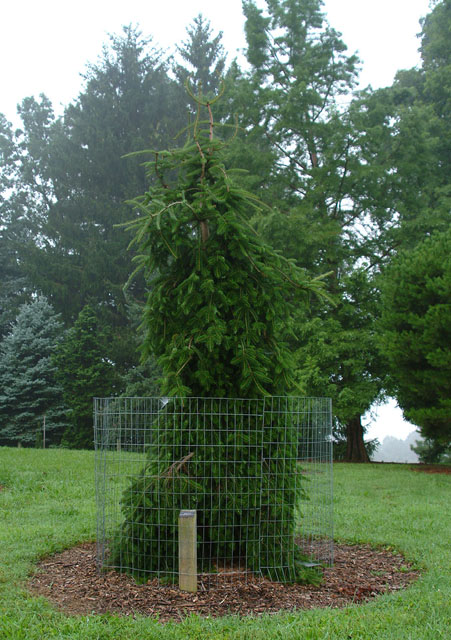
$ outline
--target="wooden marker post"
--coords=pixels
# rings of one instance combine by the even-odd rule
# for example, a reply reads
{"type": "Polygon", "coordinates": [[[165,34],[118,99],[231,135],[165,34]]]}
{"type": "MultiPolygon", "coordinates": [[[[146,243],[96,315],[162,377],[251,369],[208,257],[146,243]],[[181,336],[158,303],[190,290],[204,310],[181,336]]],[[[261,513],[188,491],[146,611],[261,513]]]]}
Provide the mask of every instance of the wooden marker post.
{"type": "Polygon", "coordinates": [[[180,590],[195,593],[197,590],[197,525],[196,510],[181,510],[179,516],[178,528],[179,536],[179,586],[180,590]]]}

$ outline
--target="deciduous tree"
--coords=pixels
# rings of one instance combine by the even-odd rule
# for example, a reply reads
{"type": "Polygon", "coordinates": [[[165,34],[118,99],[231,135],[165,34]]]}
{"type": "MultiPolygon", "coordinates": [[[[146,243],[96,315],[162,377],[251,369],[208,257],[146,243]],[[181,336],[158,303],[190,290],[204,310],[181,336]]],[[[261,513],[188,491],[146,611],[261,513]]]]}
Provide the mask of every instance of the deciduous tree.
{"type": "Polygon", "coordinates": [[[363,270],[353,273],[356,266],[374,266],[374,257],[384,253],[379,244],[379,232],[390,220],[391,210],[368,206],[377,199],[381,174],[378,165],[369,166],[363,157],[362,146],[366,132],[355,126],[356,112],[342,103],[351,99],[358,71],[358,58],[348,54],[339,34],[326,23],[321,0],[267,0],[265,12],[250,1],[245,3],[248,60],[252,66],[250,78],[255,103],[259,109],[256,123],[278,157],[270,184],[278,184],[271,194],[275,199],[273,212],[257,221],[258,228],[286,255],[317,274],[331,272],[328,284],[330,292],[336,299],[336,305],[319,310],[314,303],[309,311],[297,315],[294,331],[304,344],[297,351],[299,376],[308,395],[332,395],[335,415],[348,435],[348,459],[364,461],[368,459],[364,445],[361,415],[382,395],[383,379],[378,362],[380,358],[374,339],[374,317],[378,307],[370,300],[375,291],[363,270]],[[356,349],[356,337],[365,348],[356,349]]]}

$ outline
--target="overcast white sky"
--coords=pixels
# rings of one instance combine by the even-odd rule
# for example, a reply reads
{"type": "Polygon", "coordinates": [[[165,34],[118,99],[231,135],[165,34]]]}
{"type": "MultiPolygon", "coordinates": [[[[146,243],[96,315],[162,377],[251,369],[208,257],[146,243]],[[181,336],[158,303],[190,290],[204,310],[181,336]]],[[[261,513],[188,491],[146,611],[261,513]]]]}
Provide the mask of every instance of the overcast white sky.
{"type": "MultiPolygon", "coordinates": [[[[51,100],[57,113],[78,95],[82,82],[80,75],[88,62],[95,62],[109,33],[118,33],[124,24],[138,24],[144,35],[152,35],[156,44],[171,50],[186,37],[185,28],[200,12],[210,20],[214,31],[223,31],[223,42],[231,61],[245,45],[241,0],[79,0],[75,3],[61,0],[3,0],[1,13],[0,34],[1,85],[0,110],[9,120],[17,124],[16,106],[24,97],[44,92],[51,100]]],[[[429,12],[429,0],[325,0],[324,8],[331,26],[341,32],[350,52],[357,52],[362,60],[361,86],[371,85],[375,88],[390,84],[397,70],[417,65],[420,59],[418,53],[419,41],[416,36],[420,30],[419,19],[429,12]]],[[[414,428],[403,421],[399,413],[391,407],[379,410],[379,417],[369,432],[369,436],[383,438],[386,434],[404,438],[414,428]]],[[[264,0],[258,0],[258,6],[264,6],[264,0]]]]}
{"type": "MultiPolygon", "coordinates": [[[[0,52],[2,89],[0,97],[0,111],[11,121],[16,122],[16,104],[26,96],[47,93],[57,111],[77,96],[82,82],[80,76],[87,62],[95,61],[109,33],[118,33],[124,24],[138,24],[145,35],[152,35],[155,43],[169,49],[186,38],[185,28],[200,11],[210,21],[214,31],[223,30],[223,41],[231,60],[245,46],[241,0],[80,0],[71,3],[60,0],[3,0],[0,27],[0,52]]],[[[382,86],[390,84],[397,70],[414,66],[419,62],[417,34],[419,30],[419,19],[427,13],[429,0],[325,0],[325,8],[330,24],[341,32],[350,52],[358,51],[363,63],[361,77],[362,85],[382,86]]],[[[259,6],[264,6],[264,0],[258,0],[259,6]]]]}

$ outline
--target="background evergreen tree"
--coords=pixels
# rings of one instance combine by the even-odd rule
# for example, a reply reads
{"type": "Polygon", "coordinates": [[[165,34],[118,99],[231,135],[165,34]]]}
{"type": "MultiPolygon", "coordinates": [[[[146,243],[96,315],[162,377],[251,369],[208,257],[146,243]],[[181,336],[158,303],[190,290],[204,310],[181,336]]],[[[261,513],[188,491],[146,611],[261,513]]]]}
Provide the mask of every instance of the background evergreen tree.
{"type": "MultiPolygon", "coordinates": [[[[222,42],[222,31],[213,37],[209,22],[200,13],[187,29],[188,39],[177,47],[177,51],[184,63],[174,65],[174,70],[181,87],[183,87],[189,75],[194,86],[201,89],[204,95],[212,97],[218,92],[225,70],[226,56],[222,42]]],[[[196,109],[196,105],[193,100],[190,105],[196,109]]]]}
{"type": "MultiPolygon", "coordinates": [[[[126,373],[122,376],[120,385],[122,389],[121,395],[128,398],[135,397],[161,397],[161,369],[157,363],[154,356],[150,356],[145,362],[139,362],[135,365],[129,368],[126,373]]],[[[134,331],[134,347],[137,353],[142,342],[142,331],[140,327],[142,316],[142,306],[144,305],[131,301],[128,306],[128,315],[131,327],[134,331]]]]}
{"type": "Polygon", "coordinates": [[[449,148],[445,105],[450,61],[446,38],[449,2],[439,2],[422,24],[422,69],[399,73],[393,87],[375,92],[369,90],[353,95],[358,60],[348,55],[339,35],[326,24],[320,0],[268,0],[264,11],[251,1],[243,3],[246,17],[247,56],[252,68],[242,85],[247,98],[251,129],[267,139],[278,160],[271,169],[260,166],[267,188],[259,193],[274,206],[272,214],[259,220],[259,229],[276,247],[315,273],[334,272],[328,283],[337,305],[329,310],[311,307],[311,318],[298,315],[296,332],[306,340],[299,351],[298,370],[307,394],[332,395],[337,418],[348,435],[348,459],[366,461],[361,412],[343,421],[343,399],[352,396],[362,411],[383,398],[387,383],[375,337],[375,324],[380,314],[375,276],[401,247],[412,247],[431,231],[449,227],[449,148]],[[365,349],[353,349],[350,335],[358,336],[365,349]],[[342,375],[344,354],[346,358],[346,375],[342,375]]]}
{"type": "Polygon", "coordinates": [[[13,208],[11,204],[11,193],[14,183],[15,162],[17,158],[15,144],[11,125],[0,113],[0,272],[2,276],[0,282],[0,340],[10,331],[21,305],[28,301],[30,291],[20,265],[20,249],[26,239],[26,232],[20,220],[15,217],[13,208]]]}
{"type": "Polygon", "coordinates": [[[351,274],[339,280],[340,288],[336,306],[325,305],[313,318],[311,310],[295,316],[295,324],[300,344],[297,353],[299,384],[314,396],[323,395],[332,399],[335,422],[335,434],[340,457],[345,460],[367,462],[374,448],[374,444],[364,442],[365,429],[361,420],[362,415],[376,402],[382,400],[387,382],[387,369],[385,360],[380,353],[377,323],[380,306],[380,295],[375,282],[364,269],[355,269],[351,274]]]}
{"type": "Polygon", "coordinates": [[[435,234],[428,238],[413,251],[401,253],[385,272],[382,279],[383,311],[380,325],[382,332],[382,350],[389,364],[395,397],[406,418],[420,427],[422,436],[433,440],[448,448],[451,443],[451,231],[435,234]]]}
{"type": "Polygon", "coordinates": [[[46,443],[59,444],[64,429],[67,424],[67,417],[62,396],[62,389],[57,380],[56,366],[52,359],[52,355],[62,337],[63,325],[59,317],[44,297],[39,297],[32,302],[22,306],[9,334],[4,338],[0,346],[0,442],[4,445],[15,445],[19,443],[26,445],[35,445],[37,432],[42,430],[44,415],[46,422],[46,443]]]}
{"type": "Polygon", "coordinates": [[[412,248],[435,230],[442,231],[448,229],[451,221],[450,185],[449,178],[451,171],[451,148],[449,143],[451,79],[451,48],[448,35],[451,27],[451,3],[446,0],[435,3],[433,10],[421,22],[421,66],[412,69],[399,71],[392,86],[374,92],[368,91],[362,93],[354,104],[353,119],[355,129],[360,132],[362,154],[366,165],[376,167],[378,180],[371,183],[372,198],[368,199],[367,207],[374,218],[388,215],[383,233],[378,234],[379,256],[372,262],[383,266],[398,250],[412,248]]]}
{"type": "Polygon", "coordinates": [[[19,309],[30,297],[30,288],[26,279],[23,275],[18,260],[18,251],[16,247],[17,234],[12,230],[12,224],[4,227],[0,227],[0,273],[3,275],[0,283],[0,341],[11,330],[19,309]]]}
{"type": "MultiPolygon", "coordinates": [[[[85,304],[98,305],[104,324],[110,327],[116,365],[123,371],[137,363],[131,328],[128,322],[123,286],[130,271],[132,254],[126,251],[127,239],[115,225],[124,222],[129,214],[124,201],[146,188],[144,169],[137,158],[122,159],[123,154],[151,144],[159,147],[165,145],[185,123],[184,100],[179,98],[182,93],[176,82],[168,77],[169,65],[160,51],[135,28],[125,27],[122,34],[113,36],[97,63],[89,66],[84,77],[84,86],[77,100],[66,107],[64,117],[56,119],[50,101],[45,97],[24,99],[20,108],[22,127],[12,138],[15,156],[11,177],[11,192],[8,198],[8,206],[14,219],[22,220],[29,233],[22,239],[20,268],[35,289],[45,293],[67,325],[71,325],[85,304]]],[[[128,296],[143,300],[145,293],[144,282],[138,277],[128,290],[128,296]]]]}
{"type": "Polygon", "coordinates": [[[427,438],[420,441],[416,441],[415,445],[411,445],[411,449],[416,453],[421,463],[428,464],[451,464],[451,445],[447,446],[432,438],[427,438]]]}
{"type": "Polygon", "coordinates": [[[109,335],[103,326],[102,321],[96,309],[91,306],[87,305],[80,313],[72,328],[67,331],[63,341],[59,345],[54,357],[54,362],[57,367],[58,379],[62,387],[64,399],[68,409],[68,426],[64,433],[63,441],[64,445],[73,448],[93,448],[93,398],[115,395],[120,392],[118,373],[113,361],[108,358],[108,350],[109,335]]]}
{"type": "MultiPolygon", "coordinates": [[[[250,219],[260,207],[253,195],[234,185],[233,172],[224,170],[221,142],[215,136],[210,102],[202,104],[198,98],[199,113],[184,148],[158,153],[146,165],[160,180],[135,202],[138,217],[131,224],[141,256],[138,264],[152,281],[141,324],[146,332],[142,350],[145,357],[154,353],[164,373],[162,393],[169,396],[259,398],[268,394],[284,394],[292,385],[292,361],[282,333],[295,306],[303,303],[307,291],[321,291],[320,283],[309,280],[305,273],[265,244],[250,226],[250,219]]],[[[301,495],[296,489],[296,443],[286,424],[273,414],[264,431],[264,486],[250,487],[250,477],[257,477],[261,462],[258,418],[249,418],[250,433],[240,436],[241,424],[232,435],[223,425],[223,416],[210,416],[210,427],[188,428],[190,416],[168,420],[149,448],[147,464],[123,498],[124,521],[112,549],[113,562],[140,571],[152,570],[171,575],[177,571],[177,515],[180,508],[196,508],[199,527],[211,538],[201,546],[199,562],[202,567],[209,561],[245,556],[250,569],[264,569],[272,578],[295,580],[313,578],[294,543],[295,510],[301,495]],[[232,440],[234,465],[220,465],[232,440]],[[283,462],[275,452],[283,441],[287,450],[283,462]],[[258,541],[253,534],[262,522],[258,541]],[[226,481],[228,492],[219,490],[226,481]]],[[[164,410],[170,413],[172,404],[170,399],[164,410]]]]}

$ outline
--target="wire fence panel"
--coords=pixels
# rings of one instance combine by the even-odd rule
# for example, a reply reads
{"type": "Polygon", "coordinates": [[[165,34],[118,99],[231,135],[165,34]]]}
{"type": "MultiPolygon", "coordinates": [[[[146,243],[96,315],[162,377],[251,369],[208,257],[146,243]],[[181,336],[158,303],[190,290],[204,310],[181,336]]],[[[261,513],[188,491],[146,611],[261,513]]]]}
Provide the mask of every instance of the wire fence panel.
{"type": "Polygon", "coordinates": [[[262,576],[283,582],[295,581],[300,567],[318,563],[330,565],[332,561],[332,461],[331,406],[329,399],[301,398],[225,399],[221,398],[172,398],[97,398],[94,402],[94,416],[96,459],[97,531],[97,554],[99,569],[114,568],[132,573],[139,580],[157,579],[161,584],[177,582],[179,571],[179,517],[181,512],[195,510],[197,521],[197,578],[207,588],[213,579],[224,581],[262,576]]]}

